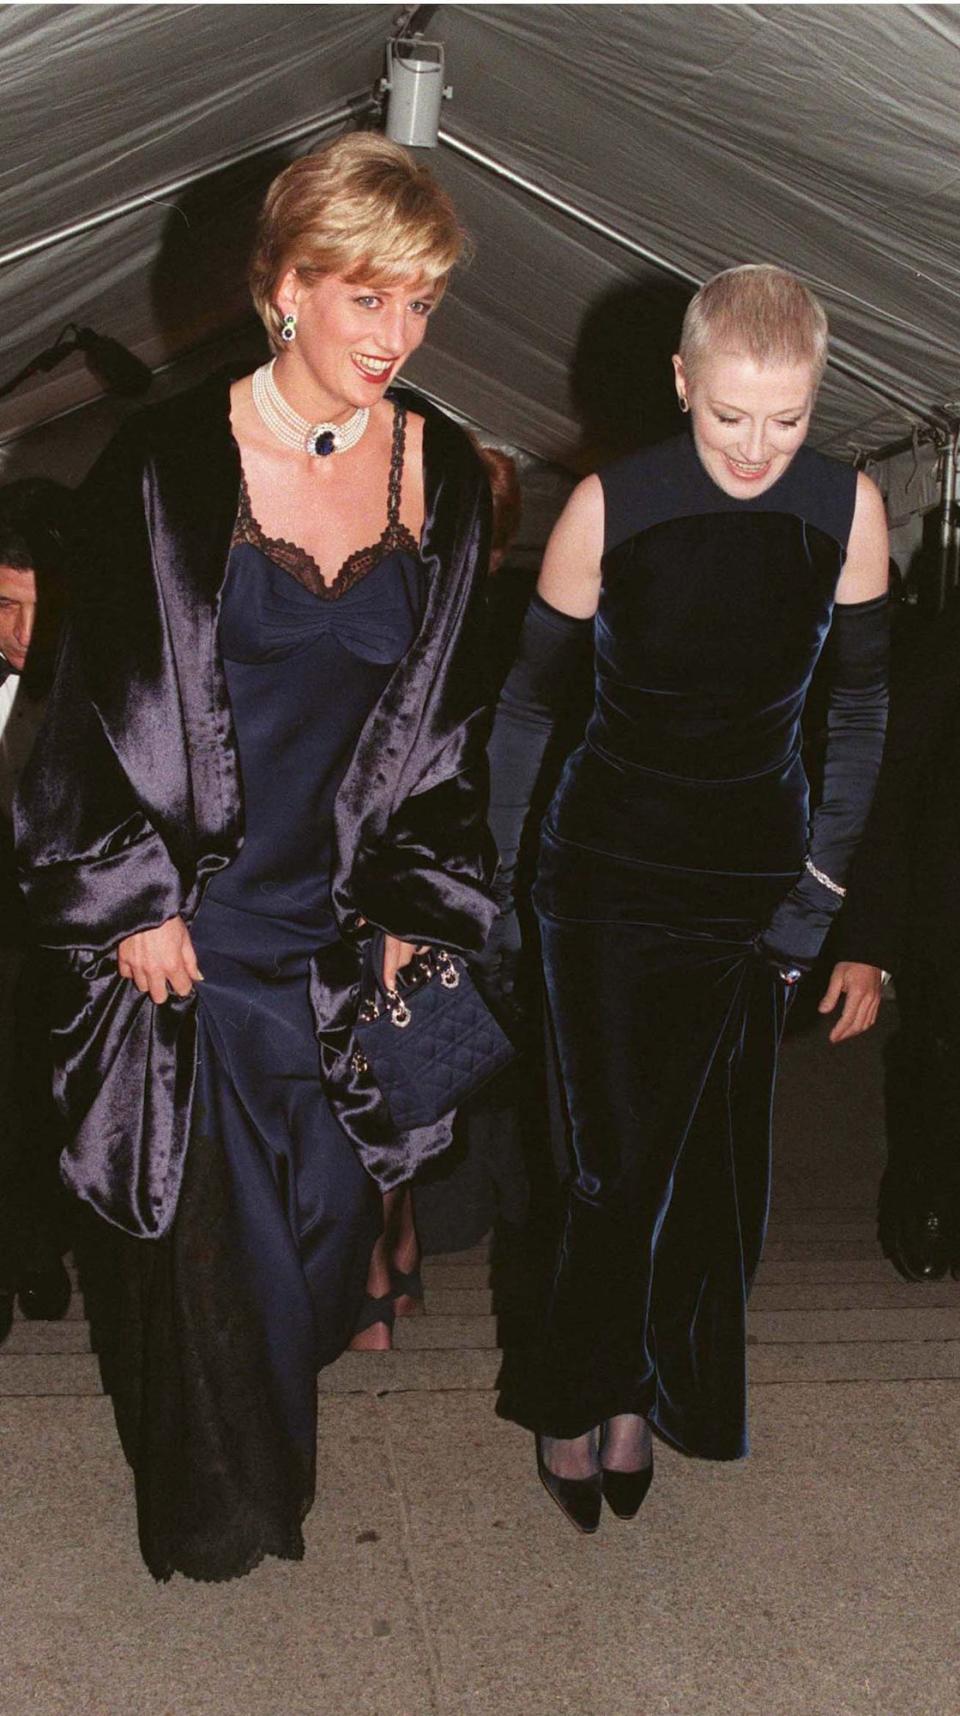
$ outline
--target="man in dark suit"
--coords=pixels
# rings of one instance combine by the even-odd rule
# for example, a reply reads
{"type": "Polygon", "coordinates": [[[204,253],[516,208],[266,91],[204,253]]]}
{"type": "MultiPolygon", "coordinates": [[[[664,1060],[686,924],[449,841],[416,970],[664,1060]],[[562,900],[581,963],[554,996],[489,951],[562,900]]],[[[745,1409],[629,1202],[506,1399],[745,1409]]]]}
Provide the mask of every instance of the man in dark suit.
{"type": "Polygon", "coordinates": [[[71,511],[70,491],[38,477],[0,486],[0,1341],[9,1333],[15,1301],[28,1318],[62,1317],[70,1300],[70,1281],[63,1264],[63,1205],[56,1165],[60,1146],[60,1125],[51,1095],[52,1068],[42,955],[33,944],[25,904],[16,883],[11,810],[18,781],[40,724],[51,675],[64,594],[66,553],[71,511]]]}
{"type": "Polygon", "coordinates": [[[878,996],[882,969],[894,975],[900,1028],[887,1050],[888,1161],[880,1196],[880,1233],[885,1250],[901,1273],[911,1279],[937,1279],[951,1267],[960,1272],[960,594],[937,619],[921,620],[894,678],[886,748],[874,803],[852,873],[838,931],[847,987],[868,1005],[878,996]]]}

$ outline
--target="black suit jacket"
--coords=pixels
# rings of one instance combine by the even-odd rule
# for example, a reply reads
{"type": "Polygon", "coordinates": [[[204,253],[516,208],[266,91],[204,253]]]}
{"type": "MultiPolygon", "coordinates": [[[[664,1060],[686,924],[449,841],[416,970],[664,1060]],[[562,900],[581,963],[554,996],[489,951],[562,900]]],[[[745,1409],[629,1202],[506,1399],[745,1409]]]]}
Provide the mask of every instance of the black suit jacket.
{"type": "MultiPolygon", "coordinates": [[[[16,809],[21,875],[40,941],[58,951],[57,1093],[75,1132],[63,1166],[68,1183],[110,1221],[142,1237],[163,1234],[173,1217],[191,1125],[196,1040],[195,1000],[173,998],[158,1008],[117,975],[114,949],[130,933],[197,911],[207,877],[231,861],[242,839],[243,813],[238,755],[217,636],[217,614],[239,499],[240,460],[229,426],[229,375],[219,374],[193,391],[129,419],[95,467],[83,490],[83,543],[71,616],[45,721],[23,780],[16,809]]],[[[495,859],[485,824],[487,720],[481,683],[482,588],[490,506],[487,476],[468,438],[437,409],[404,390],[408,407],[424,417],[425,520],[421,548],[429,579],[428,605],[417,637],[368,719],[337,798],[333,902],[342,940],[314,960],[311,990],[323,1071],[332,1103],[368,1167],[384,1182],[400,1181],[449,1138],[446,1126],[395,1136],[375,1090],[351,1069],[349,1052],[364,935],[361,919],[408,939],[479,951],[495,912],[485,883],[495,859]]]]}
{"type": "Polygon", "coordinates": [[[839,958],[862,961],[896,972],[906,954],[943,952],[950,960],[960,956],[960,598],[937,620],[918,620],[916,633],[899,657],[891,686],[890,716],[882,766],[871,810],[849,880],[847,898],[837,926],[837,953],[839,958]]]}
{"type": "Polygon", "coordinates": [[[25,902],[17,881],[14,847],[13,827],[5,815],[0,811],[0,948],[22,948],[28,941],[28,920],[25,902]]]}

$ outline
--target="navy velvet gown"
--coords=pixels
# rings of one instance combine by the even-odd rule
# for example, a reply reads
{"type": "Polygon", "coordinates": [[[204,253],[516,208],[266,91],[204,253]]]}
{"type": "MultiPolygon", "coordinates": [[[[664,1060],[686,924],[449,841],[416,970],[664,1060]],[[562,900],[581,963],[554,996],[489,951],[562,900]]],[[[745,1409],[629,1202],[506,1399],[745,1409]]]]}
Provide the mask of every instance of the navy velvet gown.
{"type": "Polygon", "coordinates": [[[536,890],[548,991],[575,1161],[560,1257],[549,1306],[538,1426],[557,1437],[577,1436],[619,1412],[641,1412],[672,1443],[692,1454],[729,1459],[745,1453],[745,1302],[763,1243],[768,1201],[770,1112],[787,989],[759,946],[760,933],[802,869],[808,837],[808,787],[801,757],[800,717],[811,676],[827,633],[853,516],[856,472],[804,448],[766,493],[741,502],[714,485],[686,434],[601,471],[606,517],[601,597],[595,627],[595,704],[583,743],[568,760],[544,826],[536,890]]]}

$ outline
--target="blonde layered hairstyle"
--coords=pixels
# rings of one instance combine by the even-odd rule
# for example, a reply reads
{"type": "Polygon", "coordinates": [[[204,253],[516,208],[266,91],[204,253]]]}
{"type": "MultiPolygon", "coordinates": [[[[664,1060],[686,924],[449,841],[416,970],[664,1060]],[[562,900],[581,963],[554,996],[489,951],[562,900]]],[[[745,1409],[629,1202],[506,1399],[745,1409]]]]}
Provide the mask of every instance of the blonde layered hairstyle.
{"type": "Polygon", "coordinates": [[[722,351],[746,355],[759,365],[810,363],[814,376],[814,390],[819,386],[828,356],[828,324],[824,309],[813,293],[793,274],[773,264],[750,264],[726,270],[710,278],[690,301],[684,318],[679,351],[687,377],[694,376],[705,355],[722,351]]]}
{"type": "Polygon", "coordinates": [[[370,285],[394,285],[406,279],[430,280],[439,296],[467,241],[451,201],[426,166],[419,164],[406,150],[378,133],[360,132],[338,138],[323,149],[294,161],[271,183],[260,215],[249,272],[250,291],[275,352],[284,349],[279,334],[282,317],[272,301],[282,279],[292,266],[309,286],[328,274],[370,285]]]}

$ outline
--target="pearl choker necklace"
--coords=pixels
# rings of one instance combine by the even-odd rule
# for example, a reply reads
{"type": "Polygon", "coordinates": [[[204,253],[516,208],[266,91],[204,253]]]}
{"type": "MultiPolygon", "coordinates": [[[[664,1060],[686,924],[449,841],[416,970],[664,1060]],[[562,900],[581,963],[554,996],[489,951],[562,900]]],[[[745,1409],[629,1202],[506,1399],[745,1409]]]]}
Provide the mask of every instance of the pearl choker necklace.
{"type": "Polygon", "coordinates": [[[368,408],[358,408],[345,424],[326,422],[312,424],[293,409],[284,398],[273,377],[275,358],[254,372],[252,379],[252,392],[254,404],[263,423],[280,442],[297,451],[325,457],[332,453],[345,453],[358,442],[366,429],[370,414],[368,408]]]}

